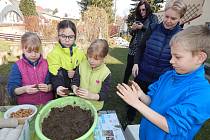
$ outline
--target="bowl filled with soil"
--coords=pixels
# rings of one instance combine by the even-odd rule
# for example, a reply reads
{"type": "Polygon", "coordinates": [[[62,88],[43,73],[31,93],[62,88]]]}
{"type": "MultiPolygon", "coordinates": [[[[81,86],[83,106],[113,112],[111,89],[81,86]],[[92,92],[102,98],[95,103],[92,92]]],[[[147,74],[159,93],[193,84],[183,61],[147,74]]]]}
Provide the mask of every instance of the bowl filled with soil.
{"type": "Polygon", "coordinates": [[[73,96],[68,96],[70,97],[65,97],[54,100],[45,105],[40,111],[37,115],[35,122],[35,130],[38,137],[42,140],[50,140],[48,139],[55,140],[75,140],[73,139],[80,140],[89,140],[93,139],[93,133],[95,128],[97,124],[98,118],[97,112],[95,108],[89,101],[73,96]]]}

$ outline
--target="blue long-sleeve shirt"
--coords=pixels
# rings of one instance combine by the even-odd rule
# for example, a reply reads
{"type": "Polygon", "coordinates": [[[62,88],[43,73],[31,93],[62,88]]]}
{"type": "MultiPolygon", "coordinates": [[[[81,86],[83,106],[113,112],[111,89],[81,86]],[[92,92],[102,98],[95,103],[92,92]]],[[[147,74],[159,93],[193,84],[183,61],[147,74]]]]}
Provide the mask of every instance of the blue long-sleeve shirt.
{"type": "Polygon", "coordinates": [[[165,74],[161,76],[159,80],[150,86],[148,94],[151,98],[151,103],[149,106],[155,111],[162,115],[166,118],[169,130],[169,133],[164,132],[164,131],[149,121],[145,118],[142,119],[141,124],[139,136],[141,140],[155,140],[153,139],[162,140],[192,140],[206,120],[210,118],[210,108],[209,110],[210,102],[210,86],[208,82],[205,78],[204,70],[204,66],[202,66],[193,72],[188,74],[178,75],[174,70],[166,72],[165,74]]]}
{"type": "MultiPolygon", "coordinates": [[[[15,96],[14,92],[15,88],[21,87],[22,85],[22,77],[19,69],[17,64],[15,62],[12,66],[9,76],[8,81],[7,88],[8,92],[11,97],[15,96]]],[[[37,61],[33,62],[32,62],[29,60],[23,55],[23,59],[26,59],[28,63],[32,65],[32,66],[36,66],[38,64],[39,58],[37,61]]],[[[48,72],[45,80],[45,84],[49,84],[50,83],[50,79],[49,72],[48,72]]]]}

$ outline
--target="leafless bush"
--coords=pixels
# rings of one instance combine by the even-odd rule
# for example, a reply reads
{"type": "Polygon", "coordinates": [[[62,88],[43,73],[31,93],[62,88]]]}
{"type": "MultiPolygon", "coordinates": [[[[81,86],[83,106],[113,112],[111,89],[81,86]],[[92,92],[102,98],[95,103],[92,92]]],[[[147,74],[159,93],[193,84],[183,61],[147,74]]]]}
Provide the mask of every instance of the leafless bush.
{"type": "Polygon", "coordinates": [[[37,16],[24,16],[25,29],[28,31],[34,32],[38,32],[39,26],[39,17],[37,16]]]}
{"type": "Polygon", "coordinates": [[[43,39],[55,41],[56,40],[57,32],[57,28],[56,30],[57,26],[57,25],[59,21],[55,20],[53,20],[51,21],[46,24],[41,24],[39,29],[39,33],[41,34],[43,39]]]}
{"type": "Polygon", "coordinates": [[[77,26],[78,32],[78,39],[77,37],[78,42],[91,42],[97,38],[107,38],[108,36],[108,19],[107,14],[104,9],[103,9],[96,7],[90,6],[87,11],[84,13],[83,20],[78,22],[77,26]]]}

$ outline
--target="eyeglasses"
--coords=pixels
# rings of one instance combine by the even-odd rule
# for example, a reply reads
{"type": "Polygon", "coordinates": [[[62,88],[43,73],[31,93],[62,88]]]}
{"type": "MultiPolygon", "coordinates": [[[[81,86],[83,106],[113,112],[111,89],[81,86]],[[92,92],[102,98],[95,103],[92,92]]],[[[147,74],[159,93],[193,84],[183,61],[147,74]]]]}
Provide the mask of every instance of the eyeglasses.
{"type": "Polygon", "coordinates": [[[141,11],[146,11],[146,9],[138,9],[141,11]]]}
{"type": "Polygon", "coordinates": [[[73,39],[75,39],[75,35],[71,35],[67,36],[63,34],[59,35],[57,35],[63,39],[75,40],[73,39]]]}

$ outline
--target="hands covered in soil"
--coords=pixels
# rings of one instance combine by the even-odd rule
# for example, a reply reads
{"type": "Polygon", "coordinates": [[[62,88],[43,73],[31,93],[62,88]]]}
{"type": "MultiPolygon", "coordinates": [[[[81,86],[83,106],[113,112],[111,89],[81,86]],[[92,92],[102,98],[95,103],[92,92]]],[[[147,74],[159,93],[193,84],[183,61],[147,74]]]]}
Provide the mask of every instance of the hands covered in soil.
{"type": "Polygon", "coordinates": [[[57,87],[56,91],[57,95],[64,97],[64,96],[68,96],[68,94],[64,91],[67,91],[69,89],[62,86],[58,86],[60,87],[57,87]]]}
{"type": "Polygon", "coordinates": [[[133,85],[137,93],[135,94],[137,94],[139,99],[141,100],[141,97],[145,94],[136,82],[132,81],[129,80],[129,84],[131,84],[128,86],[132,87],[133,85]]]}
{"type": "Polygon", "coordinates": [[[37,84],[32,84],[34,85],[28,85],[24,86],[24,89],[25,93],[32,94],[33,94],[39,91],[38,87],[37,89],[37,84]]]}
{"type": "Polygon", "coordinates": [[[46,85],[48,84],[40,83],[42,84],[37,84],[37,89],[40,91],[45,92],[49,92],[51,88],[51,85],[46,85]]]}
{"type": "Polygon", "coordinates": [[[77,90],[80,88],[78,86],[74,85],[73,84],[72,89],[74,94],[77,95],[77,90]]]}
{"type": "Polygon", "coordinates": [[[92,96],[91,95],[93,94],[89,93],[89,91],[87,89],[79,88],[77,89],[75,94],[80,97],[87,99],[92,99],[92,96]]]}
{"type": "Polygon", "coordinates": [[[125,84],[124,83],[120,84],[117,85],[117,89],[118,91],[116,92],[120,98],[122,98],[125,102],[134,107],[139,104],[137,103],[141,100],[138,99],[141,99],[142,94],[144,94],[140,87],[139,88],[138,84],[133,81],[131,81],[130,84],[131,84],[130,86],[125,84]]]}
{"type": "Polygon", "coordinates": [[[75,73],[75,71],[73,70],[69,70],[68,72],[68,76],[69,78],[73,78],[73,77],[75,73]]]}

